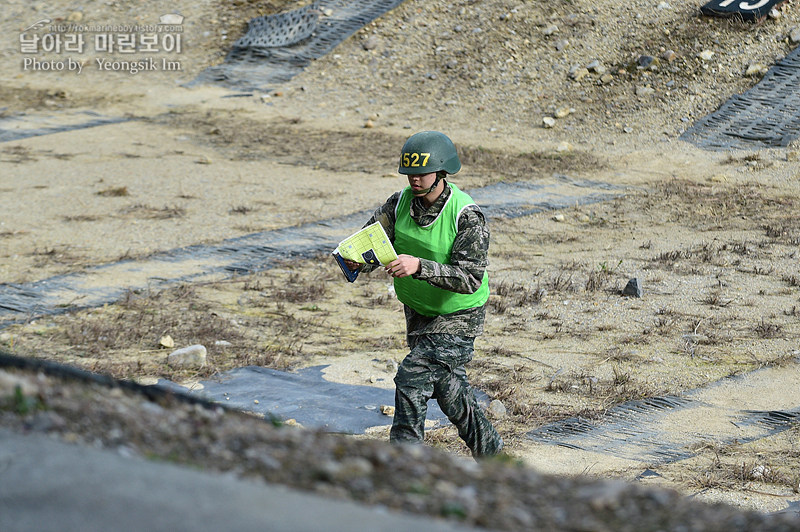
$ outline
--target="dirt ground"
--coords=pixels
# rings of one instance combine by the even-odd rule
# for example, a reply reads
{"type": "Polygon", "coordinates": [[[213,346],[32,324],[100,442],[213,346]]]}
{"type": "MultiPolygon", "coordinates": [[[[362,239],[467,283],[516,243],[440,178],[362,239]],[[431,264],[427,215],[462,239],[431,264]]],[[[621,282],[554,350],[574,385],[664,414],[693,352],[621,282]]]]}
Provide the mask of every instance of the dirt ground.
{"type": "MultiPolygon", "coordinates": [[[[543,471],[626,479],[669,486],[696,497],[763,511],[780,511],[799,499],[800,457],[796,428],[748,441],[725,416],[742,410],[796,410],[800,272],[798,268],[800,175],[797,144],[784,149],[709,152],[677,139],[690,124],[759,80],[743,74],[752,63],[768,66],[791,50],[790,31],[800,25],[797,2],[785,2],[778,15],[755,25],[699,16],[698,5],[602,2],[409,1],[375,21],[287,83],[243,96],[218,86],[184,86],[208,66],[218,63],[250,17],[280,11],[288,2],[147,1],[128,9],[119,3],[14,1],[6,8],[2,32],[13,37],[41,18],[104,23],[152,23],[163,13],[181,12],[186,18],[180,71],[126,72],[98,71],[91,51],[74,57],[86,61],[82,74],[25,70],[17,39],[6,39],[0,59],[2,116],[73,123],[83,110],[126,120],[112,124],[0,143],[0,281],[28,283],[106,263],[339,216],[376,207],[405,182],[396,172],[396,155],[405,138],[418,129],[444,130],[461,149],[464,169],[452,180],[467,190],[498,182],[550,183],[556,174],[614,184],[624,193],[610,201],[521,217],[491,219],[490,277],[492,290],[487,325],[469,370],[473,385],[505,403],[507,416],[495,419],[510,454],[543,471]],[[663,428],[695,456],[665,464],[535,443],[525,433],[552,422],[578,415],[592,421],[626,400],[722,389],[703,400],[719,409],[718,417],[698,415],[663,428]],[[642,280],[644,298],[622,297],[619,292],[633,276],[642,280]],[[756,371],[752,387],[744,391],[718,385],[756,371]],[[569,69],[595,60],[606,67],[575,80],[569,69]],[[640,55],[655,56],[655,67],[636,68],[640,55]],[[564,110],[552,129],[542,122],[564,110]]],[[[142,382],[161,376],[187,383],[248,363],[288,370],[327,363],[329,380],[391,387],[394,368],[405,354],[402,312],[380,272],[348,285],[328,257],[283,263],[261,273],[155,290],[132,291],[115,304],[29,320],[0,330],[0,345],[15,353],[52,359],[142,382]],[[158,340],[169,334],[178,345],[208,344],[210,364],[200,372],[170,370],[158,340]]],[[[466,452],[451,427],[429,432],[430,444],[458,453],[466,452]]],[[[384,428],[369,437],[387,438],[384,428]]]]}

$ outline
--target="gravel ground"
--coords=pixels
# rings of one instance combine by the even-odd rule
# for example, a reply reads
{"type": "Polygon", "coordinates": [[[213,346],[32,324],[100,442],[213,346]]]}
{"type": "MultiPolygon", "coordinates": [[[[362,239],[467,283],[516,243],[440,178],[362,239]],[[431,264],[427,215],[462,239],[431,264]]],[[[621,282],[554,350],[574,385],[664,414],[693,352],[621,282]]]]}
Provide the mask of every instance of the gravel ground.
{"type": "Polygon", "coordinates": [[[326,87],[324,98],[314,89],[297,97],[309,100],[329,98],[348,103],[351,109],[376,125],[413,124],[424,121],[497,134],[533,135],[543,130],[544,117],[556,118],[554,127],[541,137],[568,139],[570,143],[595,146],[614,143],[615,134],[637,139],[652,143],[679,136],[691,123],[716,109],[721,103],[753,86],[773,63],[797,46],[800,14],[792,1],[758,24],[702,16],[697,2],[597,1],[524,2],[503,0],[488,2],[465,1],[406,2],[386,16],[373,22],[289,84],[293,86],[326,87]]]}
{"type": "MultiPolygon", "coordinates": [[[[730,97],[756,84],[764,70],[797,45],[791,37],[800,24],[796,2],[790,1],[759,25],[701,17],[698,3],[593,1],[523,2],[408,1],[366,27],[265,100],[316,125],[336,120],[335,127],[406,128],[447,127],[475,145],[503,146],[510,152],[521,146],[563,142],[578,144],[583,151],[622,161],[627,145],[650,146],[658,142],[672,142],[686,127],[730,97]],[[544,118],[554,118],[553,127],[543,128],[544,118]]],[[[279,427],[245,414],[162,396],[147,397],[145,390],[129,384],[115,387],[40,374],[37,368],[0,371],[0,424],[25,432],[42,432],[74,442],[221,471],[231,471],[328,495],[433,516],[441,516],[495,529],[637,530],[797,530],[800,525],[793,517],[743,513],[726,506],[702,505],[670,492],[615,482],[541,475],[506,460],[481,463],[426,447],[393,447],[383,441],[330,435],[288,426],[279,427]]],[[[145,106],[142,85],[123,82],[131,78],[95,75],[92,83],[21,75],[16,41],[2,49],[6,76],[0,91],[10,109],[50,109],[65,106],[145,106]]],[[[148,79],[173,88],[222,58],[227,47],[245,28],[247,17],[270,12],[263,3],[241,0],[222,6],[214,2],[175,2],[174,8],[186,12],[191,40],[184,57],[186,79],[174,80],[169,73],[148,79]]],[[[130,8],[110,1],[81,11],[88,21],[119,22],[154,20],[168,6],[149,0],[130,8]]],[[[11,36],[52,9],[15,0],[2,27],[11,36]]],[[[65,2],[55,2],[65,18],[78,8],[65,2]]]]}
{"type": "Polygon", "coordinates": [[[44,433],[73,443],[114,450],[125,455],[138,455],[282,484],[328,496],[499,530],[529,530],[533,529],[615,531],[678,530],[796,530],[800,521],[792,516],[743,513],[726,506],[696,503],[671,491],[645,488],[628,483],[542,475],[509,460],[499,459],[479,463],[425,446],[394,446],[381,441],[340,436],[272,423],[235,411],[126,382],[121,383],[76,373],[74,369],[2,356],[0,375],[0,424],[23,433],[44,433]]]}

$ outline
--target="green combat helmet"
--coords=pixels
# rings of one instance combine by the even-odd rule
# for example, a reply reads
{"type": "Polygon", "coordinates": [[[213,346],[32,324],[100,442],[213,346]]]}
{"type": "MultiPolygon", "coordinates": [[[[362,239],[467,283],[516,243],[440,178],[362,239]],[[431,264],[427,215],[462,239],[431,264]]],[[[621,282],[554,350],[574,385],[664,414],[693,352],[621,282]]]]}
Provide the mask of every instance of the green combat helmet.
{"type": "Polygon", "coordinates": [[[443,171],[449,174],[456,174],[462,167],[455,147],[451,139],[444,134],[436,131],[424,131],[412,135],[405,143],[402,148],[398,172],[405,175],[424,174],[443,171]]]}

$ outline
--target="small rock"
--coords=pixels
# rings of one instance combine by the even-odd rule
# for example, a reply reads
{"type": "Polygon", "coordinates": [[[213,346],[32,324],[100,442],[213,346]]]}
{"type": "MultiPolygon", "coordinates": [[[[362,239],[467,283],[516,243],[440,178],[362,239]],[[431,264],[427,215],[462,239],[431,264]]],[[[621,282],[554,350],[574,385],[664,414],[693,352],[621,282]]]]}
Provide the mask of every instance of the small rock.
{"type": "Polygon", "coordinates": [[[656,62],[656,58],[652,56],[646,55],[640,55],[637,60],[638,67],[644,68],[648,68],[656,62]]]}
{"type": "Polygon", "coordinates": [[[560,52],[569,46],[569,41],[565,39],[563,39],[558,41],[555,45],[556,50],[560,52]]]}
{"type": "Polygon", "coordinates": [[[380,405],[379,409],[381,414],[388,416],[394,416],[395,411],[395,407],[394,406],[384,405],[380,405]]]}
{"type": "Polygon", "coordinates": [[[205,346],[198,344],[175,350],[168,355],[167,362],[170,367],[177,368],[197,368],[202,367],[206,364],[207,352],[205,346]]]}
{"type": "Polygon", "coordinates": [[[231,342],[224,340],[218,340],[214,342],[214,345],[220,347],[231,347],[233,344],[231,342]]]}
{"type": "Polygon", "coordinates": [[[197,164],[202,164],[207,165],[212,163],[212,160],[208,157],[204,155],[199,157],[196,161],[197,164]]]}
{"type": "Polygon", "coordinates": [[[0,342],[6,343],[10,343],[12,341],[13,337],[10,333],[4,332],[5,333],[0,333],[0,342]]]}
{"type": "Polygon", "coordinates": [[[635,92],[637,96],[642,97],[651,95],[655,93],[655,89],[649,86],[640,86],[635,89],[635,92]]]}
{"type": "Polygon", "coordinates": [[[543,126],[546,128],[550,128],[554,127],[556,122],[554,118],[552,117],[545,117],[541,120],[543,121],[543,126]]]}
{"type": "Polygon", "coordinates": [[[161,337],[159,341],[159,345],[160,345],[167,348],[174,348],[175,344],[174,339],[169,335],[165,335],[161,337]]]}
{"type": "Polygon", "coordinates": [[[595,60],[586,65],[587,69],[593,72],[595,71],[594,69],[601,65],[599,60],[595,60]]]}
{"type": "MultiPolygon", "coordinates": [[[[55,412],[49,411],[36,413],[26,424],[26,428],[38,432],[45,432],[60,429],[66,427],[67,424],[64,418],[55,412]]],[[[109,431],[109,436],[112,436],[111,431],[109,431]]]]}
{"type": "Polygon", "coordinates": [[[564,118],[571,114],[571,113],[575,112],[575,109],[567,106],[562,106],[557,109],[556,110],[554,114],[555,118],[564,118]]]}
{"type": "Polygon", "coordinates": [[[507,414],[507,410],[503,403],[499,399],[495,399],[490,402],[488,408],[488,412],[496,418],[500,419],[505,418],[507,414]]]}
{"type": "Polygon", "coordinates": [[[769,68],[764,65],[756,63],[751,63],[747,68],[745,72],[745,77],[762,77],[768,72],[769,68]]]}
{"type": "Polygon", "coordinates": [[[800,27],[795,27],[797,28],[792,29],[789,34],[789,39],[790,39],[792,43],[796,43],[800,42],[800,27]]]}
{"type": "Polygon", "coordinates": [[[368,119],[365,123],[363,127],[366,128],[374,128],[374,123],[372,120],[368,119]]]}
{"type": "Polygon", "coordinates": [[[723,183],[728,181],[728,179],[726,175],[722,174],[717,174],[709,178],[710,181],[716,183],[723,183]]]}
{"type": "Polygon", "coordinates": [[[710,60],[714,57],[715,53],[713,51],[707,50],[702,50],[698,55],[699,58],[705,61],[709,61],[710,60]]]}
{"type": "Polygon", "coordinates": [[[69,22],[78,22],[82,21],[83,17],[83,13],[79,11],[75,11],[70,14],[67,18],[68,23],[69,22]]]}
{"type": "Polygon", "coordinates": [[[596,74],[601,75],[605,74],[607,71],[606,67],[601,64],[599,60],[594,60],[586,66],[587,70],[596,74]]]}
{"type": "Polygon", "coordinates": [[[378,38],[376,35],[372,35],[368,38],[362,42],[362,48],[367,51],[375,49],[378,45],[378,38]]]}
{"type": "Polygon", "coordinates": [[[572,145],[566,141],[563,141],[557,146],[556,151],[559,153],[567,152],[572,150],[572,145]]]}
{"type": "Polygon", "coordinates": [[[589,75],[588,69],[584,67],[577,66],[570,69],[569,76],[572,80],[579,81],[588,75],[589,75]]]}
{"type": "Polygon", "coordinates": [[[672,63],[678,56],[678,55],[675,51],[671,50],[666,50],[661,56],[662,59],[668,63],[672,63]]]}
{"type": "Polygon", "coordinates": [[[565,221],[565,217],[563,214],[559,213],[557,214],[555,214],[551,219],[556,222],[563,222],[565,221]]]}
{"type": "Polygon", "coordinates": [[[634,278],[629,280],[629,281],[623,290],[622,295],[633,297],[642,298],[643,292],[640,280],[638,278],[634,278]]]}
{"type": "Polygon", "coordinates": [[[361,457],[354,457],[348,458],[339,463],[333,476],[334,479],[340,481],[363,477],[371,474],[374,468],[371,462],[365,458],[361,457]]]}
{"type": "Polygon", "coordinates": [[[610,84],[613,80],[613,75],[608,73],[604,74],[600,77],[600,79],[601,83],[606,84],[610,84]]]}
{"type": "Polygon", "coordinates": [[[776,9],[772,8],[769,14],[769,17],[774,20],[776,20],[780,19],[782,15],[780,11],[776,9]]]}
{"type": "Polygon", "coordinates": [[[544,36],[549,36],[554,34],[558,32],[559,30],[558,26],[557,26],[553,24],[546,27],[543,31],[544,36]]]}

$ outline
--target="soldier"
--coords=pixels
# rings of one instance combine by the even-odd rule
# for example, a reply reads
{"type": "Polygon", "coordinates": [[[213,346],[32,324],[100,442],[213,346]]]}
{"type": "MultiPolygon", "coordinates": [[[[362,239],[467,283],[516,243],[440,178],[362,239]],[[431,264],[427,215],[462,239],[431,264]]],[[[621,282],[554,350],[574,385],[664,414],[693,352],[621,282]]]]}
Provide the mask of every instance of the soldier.
{"type": "MultiPolygon", "coordinates": [[[[487,274],[489,233],[483,213],[470,197],[448,181],[446,176],[459,172],[461,165],[454,143],[443,132],[425,131],[413,135],[405,143],[401,152],[399,173],[407,175],[409,186],[391,196],[373,215],[365,226],[380,220],[399,257],[384,268],[394,279],[395,293],[404,306],[410,352],[400,364],[396,375],[395,412],[390,438],[392,442],[423,442],[428,399],[434,397],[477,459],[498,454],[503,446],[503,441],[481,409],[467,380],[465,366],[472,358],[474,338],[482,333],[489,291],[487,274]]],[[[351,270],[367,272],[377,267],[347,261],[351,270]]]]}

